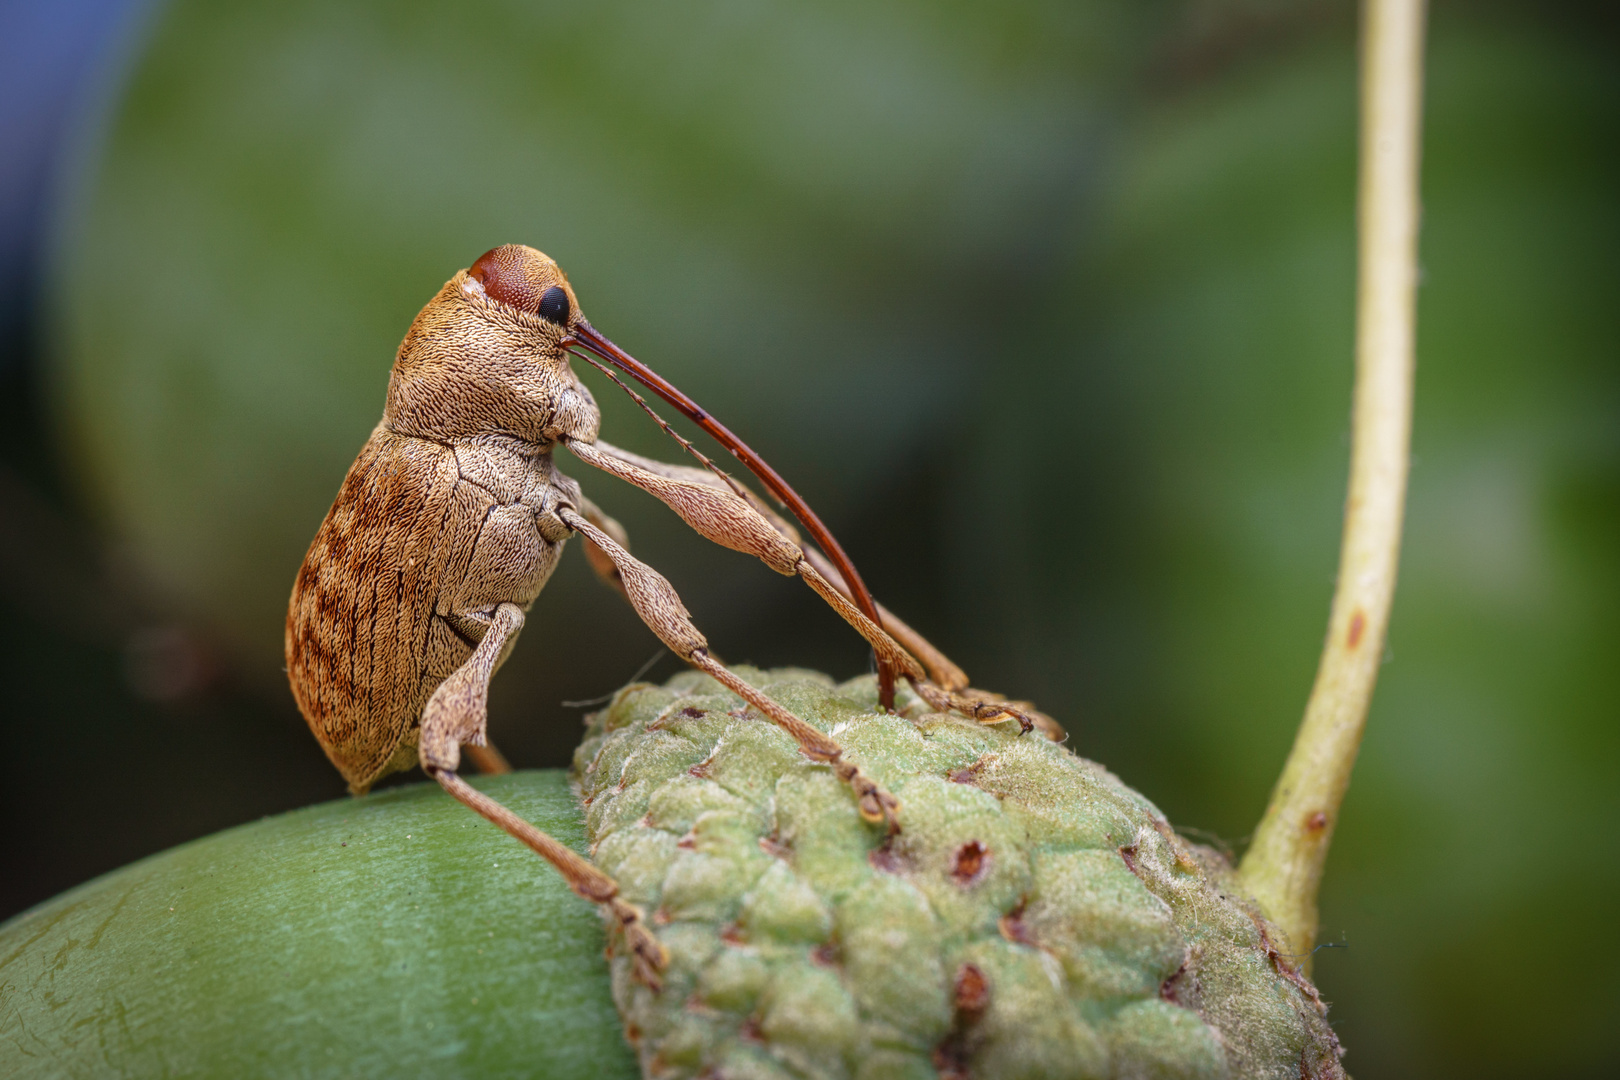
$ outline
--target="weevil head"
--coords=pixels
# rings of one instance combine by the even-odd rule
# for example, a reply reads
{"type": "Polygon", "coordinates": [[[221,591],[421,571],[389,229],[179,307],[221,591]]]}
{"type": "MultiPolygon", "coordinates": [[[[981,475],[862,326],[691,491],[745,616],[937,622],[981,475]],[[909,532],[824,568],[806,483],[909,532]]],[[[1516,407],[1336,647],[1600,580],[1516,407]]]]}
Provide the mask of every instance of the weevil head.
{"type": "Polygon", "coordinates": [[[571,371],[564,343],[583,316],[565,274],[552,259],[534,248],[513,244],[493,248],[451,279],[418,315],[400,347],[391,377],[385,420],[398,433],[449,441],[491,435],[505,435],[527,442],[546,444],[563,434],[594,440],[600,416],[592,397],[571,371]]]}

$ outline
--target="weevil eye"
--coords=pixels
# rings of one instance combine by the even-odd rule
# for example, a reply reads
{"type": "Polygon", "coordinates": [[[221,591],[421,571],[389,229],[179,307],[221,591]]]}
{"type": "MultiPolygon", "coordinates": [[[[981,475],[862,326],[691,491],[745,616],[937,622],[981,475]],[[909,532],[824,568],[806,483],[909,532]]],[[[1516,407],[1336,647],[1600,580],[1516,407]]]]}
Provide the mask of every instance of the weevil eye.
{"type": "Polygon", "coordinates": [[[540,299],[538,310],[540,317],[559,326],[566,327],[571,313],[569,299],[565,290],[558,286],[553,286],[545,290],[540,299]]]}
{"type": "Polygon", "coordinates": [[[522,260],[523,249],[517,245],[506,245],[488,251],[469,268],[469,275],[480,283],[489,297],[499,302],[531,312],[535,311],[537,300],[534,287],[525,273],[522,260]]]}

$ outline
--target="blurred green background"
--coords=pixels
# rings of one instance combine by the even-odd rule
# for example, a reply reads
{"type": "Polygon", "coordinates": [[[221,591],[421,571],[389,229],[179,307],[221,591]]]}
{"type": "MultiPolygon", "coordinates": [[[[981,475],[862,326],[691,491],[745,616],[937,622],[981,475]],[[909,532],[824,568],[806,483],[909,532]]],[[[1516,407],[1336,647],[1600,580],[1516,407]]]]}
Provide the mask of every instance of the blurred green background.
{"type": "MultiPolygon", "coordinates": [[[[414,313],[453,272],[496,243],[530,242],[561,262],[595,325],[723,418],[799,487],[839,534],[876,592],[990,687],[1034,699],[1068,726],[1076,751],[1104,762],[1185,826],[1242,848],[1287,751],[1325,630],[1347,466],[1354,274],[1355,8],[1336,0],[600,4],[177,1],[148,7],[103,61],[59,178],[22,331],[9,332],[0,438],[0,668],[9,782],[0,794],[0,917],[166,845],[342,791],[292,705],[280,671],[281,618],[294,572],[351,459],[379,414],[393,351],[414,313]]],[[[1416,417],[1407,540],[1386,664],[1325,886],[1318,979],[1357,1076],[1596,1077],[1620,1073],[1613,915],[1620,859],[1620,26],[1610,5],[1441,2],[1431,10],[1416,417]]],[[[805,589],[697,538],[650,498],[564,462],[673,582],[723,657],[857,674],[866,651],[805,589]]],[[[572,701],[611,691],[653,654],[657,642],[572,553],[541,599],[492,699],[492,734],[519,765],[564,764],[581,729],[572,701]]],[[[588,370],[610,441],[672,460],[678,451],[616,390],[588,370]]]]}

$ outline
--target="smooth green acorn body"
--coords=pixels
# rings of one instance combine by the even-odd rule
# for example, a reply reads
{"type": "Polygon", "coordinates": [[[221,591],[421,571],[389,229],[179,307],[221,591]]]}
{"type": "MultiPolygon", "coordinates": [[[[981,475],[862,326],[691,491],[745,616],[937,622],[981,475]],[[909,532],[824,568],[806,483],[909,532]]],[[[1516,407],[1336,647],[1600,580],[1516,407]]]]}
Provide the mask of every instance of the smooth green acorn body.
{"type": "Polygon", "coordinates": [[[647,912],[671,956],[665,989],[655,994],[632,980],[626,957],[613,956],[614,995],[646,1076],[755,1078],[1290,1077],[1342,1076],[1338,1047],[1315,990],[1274,947],[1269,925],[1251,902],[1233,890],[1224,858],[1178,837],[1155,807],[1101,767],[1011,724],[988,727],[902,697],[900,715],[882,715],[870,677],[835,686],[824,675],[786,670],[743,675],[831,736],[901,801],[901,832],[892,836],[861,821],[847,791],[826,768],[806,760],[788,737],[702,675],[682,674],[663,687],[630,686],[594,719],[574,762],[593,858],[647,912]]]}
{"type": "MultiPolygon", "coordinates": [[[[436,1080],[457,1077],[490,1080],[627,1080],[639,1071],[620,1034],[602,958],[602,930],[591,906],[571,894],[560,877],[499,831],[471,816],[435,785],[417,784],[313,806],[213,834],[96,878],[0,925],[0,1077],[10,1080],[249,1078],[436,1080]]],[[[480,778],[477,785],[572,844],[584,846],[576,802],[560,769],[480,778]]]]}

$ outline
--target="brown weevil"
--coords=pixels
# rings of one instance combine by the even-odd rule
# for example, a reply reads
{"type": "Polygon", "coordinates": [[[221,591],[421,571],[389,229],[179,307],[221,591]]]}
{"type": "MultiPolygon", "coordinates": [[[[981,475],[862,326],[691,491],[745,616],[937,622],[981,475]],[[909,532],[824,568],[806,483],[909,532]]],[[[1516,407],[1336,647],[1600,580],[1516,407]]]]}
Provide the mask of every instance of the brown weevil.
{"type": "Polygon", "coordinates": [[[387,774],[419,764],[452,795],[553,863],[578,895],[609,907],[636,959],[637,976],[655,988],[667,954],[635,906],[620,898],[613,878],[458,777],[462,745],[486,772],[506,767],[485,738],[488,687],[572,534],[581,534],[594,569],[625,596],[652,631],[685,662],[713,677],[791,735],[808,758],[828,764],[850,788],[861,817],[897,829],[898,802],[843,756],[838,744],[717,662],[668,580],[629,554],[622,528],[600,512],[553,460],[556,447],[657,497],[707,539],[758,557],[781,574],[800,576],[870,643],[877,659],[882,705],[892,707],[895,678],[903,676],[932,708],[957,710],[989,724],[1009,720],[1051,731],[1051,721],[1030,709],[969,688],[963,671],[874,601],[837,541],[798,495],[758,455],[688,397],[592,329],[557,263],[533,248],[509,244],[492,250],[452,278],[417,315],[395,357],[382,419],[357,457],[305,557],[292,592],[285,632],[285,660],[294,695],[314,734],[356,795],[387,774]],[[716,438],[760,479],[821,547],[801,546],[797,531],[772,505],[722,472],[681,438],[705,468],[664,464],[599,441],[599,407],[568,365],[573,350],[619,382],[603,362],[631,375],[716,438]]]}

